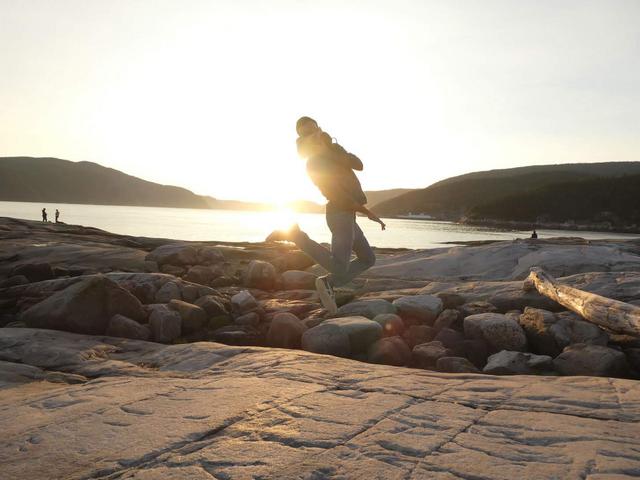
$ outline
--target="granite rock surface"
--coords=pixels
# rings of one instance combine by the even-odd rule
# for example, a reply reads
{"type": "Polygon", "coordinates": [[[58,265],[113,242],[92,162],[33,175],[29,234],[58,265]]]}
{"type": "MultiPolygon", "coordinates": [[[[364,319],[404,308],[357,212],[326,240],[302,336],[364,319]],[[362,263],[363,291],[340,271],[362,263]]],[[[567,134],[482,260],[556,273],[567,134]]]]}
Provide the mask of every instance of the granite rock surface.
{"type": "Polygon", "coordinates": [[[470,374],[446,374],[364,363],[305,352],[251,347],[232,347],[206,342],[169,346],[147,342],[46,330],[0,328],[0,422],[4,428],[0,455],[3,479],[48,478],[139,479],[325,479],[565,479],[632,479],[640,475],[640,383],[631,380],[585,377],[494,376],[470,374]]]}

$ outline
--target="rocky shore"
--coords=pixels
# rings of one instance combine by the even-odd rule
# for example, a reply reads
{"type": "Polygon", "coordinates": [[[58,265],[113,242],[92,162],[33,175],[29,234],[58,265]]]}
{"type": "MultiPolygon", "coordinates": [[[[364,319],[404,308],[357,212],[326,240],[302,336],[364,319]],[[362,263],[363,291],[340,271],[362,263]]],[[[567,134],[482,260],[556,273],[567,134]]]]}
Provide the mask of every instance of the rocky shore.
{"type": "Polygon", "coordinates": [[[640,339],[604,330],[533,291],[523,291],[522,284],[532,267],[542,267],[564,284],[640,306],[640,240],[600,241],[566,238],[489,242],[427,250],[376,249],[377,263],[365,276],[338,292],[339,313],[331,318],[322,310],[312,286],[319,269],[308,257],[288,244],[192,242],[124,236],[85,227],[0,218],[0,414],[10,430],[0,454],[8,478],[18,478],[29,463],[33,478],[45,478],[48,466],[56,464],[56,478],[239,478],[612,478],[640,474],[640,453],[633,433],[640,421],[640,339]],[[56,463],[52,441],[61,434],[68,436],[63,459],[56,463]]]}
{"type": "Polygon", "coordinates": [[[482,219],[473,218],[475,219],[464,218],[460,220],[462,224],[512,230],[520,230],[529,231],[534,227],[538,229],[557,230],[583,231],[619,233],[640,234],[640,226],[636,223],[623,223],[616,221],[609,220],[585,222],[577,222],[573,221],[567,222],[551,222],[547,221],[539,222],[531,222],[510,220],[482,219]]]}

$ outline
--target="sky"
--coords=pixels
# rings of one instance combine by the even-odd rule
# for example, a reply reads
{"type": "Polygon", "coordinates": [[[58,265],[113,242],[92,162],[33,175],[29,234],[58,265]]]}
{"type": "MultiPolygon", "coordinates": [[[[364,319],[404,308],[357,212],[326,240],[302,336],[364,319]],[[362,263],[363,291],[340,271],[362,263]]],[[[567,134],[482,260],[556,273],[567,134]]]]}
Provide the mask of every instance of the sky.
{"type": "Polygon", "coordinates": [[[310,115],[345,148],[362,158],[365,168],[358,175],[365,189],[423,188],[438,180],[468,172],[537,164],[640,160],[640,0],[482,0],[297,1],[205,0],[0,0],[0,156],[43,156],[92,161],[154,182],[183,186],[195,192],[223,199],[276,202],[298,199],[321,200],[295,150],[295,120],[302,115],[310,115]]]}

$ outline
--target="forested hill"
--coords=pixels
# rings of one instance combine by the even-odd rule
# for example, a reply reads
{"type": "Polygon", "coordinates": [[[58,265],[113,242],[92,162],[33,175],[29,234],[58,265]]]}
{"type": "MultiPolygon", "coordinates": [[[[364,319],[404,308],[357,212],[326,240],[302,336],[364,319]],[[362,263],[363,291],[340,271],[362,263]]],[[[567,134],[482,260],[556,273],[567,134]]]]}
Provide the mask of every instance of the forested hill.
{"type": "MultiPolygon", "coordinates": [[[[387,216],[400,215],[410,213],[423,213],[432,215],[437,218],[457,221],[471,215],[475,217],[489,214],[489,210],[482,210],[483,206],[492,206],[491,214],[498,215],[499,203],[504,202],[519,202],[518,198],[522,195],[536,192],[549,186],[605,178],[614,178],[626,175],[640,175],[640,162],[608,162],[606,163],[590,163],[535,166],[472,173],[450,178],[436,183],[424,189],[411,191],[381,203],[375,206],[376,213],[387,216]]],[[[562,202],[562,188],[552,189],[558,202],[562,202]]],[[[505,212],[500,213],[502,219],[509,219],[505,212]]],[[[595,208],[598,212],[604,208],[595,208]]]]}
{"type": "Polygon", "coordinates": [[[474,207],[469,213],[469,218],[475,220],[483,219],[532,222],[559,222],[574,221],[580,223],[590,223],[607,222],[613,226],[640,226],[640,174],[617,177],[602,177],[551,184],[526,192],[505,197],[499,200],[474,207]]]}
{"type": "Polygon", "coordinates": [[[208,197],[199,196],[184,188],[162,185],[131,176],[119,171],[90,162],[75,162],[54,158],[12,157],[1,157],[0,162],[0,201],[51,202],[85,204],[128,205],[168,207],[210,208],[208,197]]]}

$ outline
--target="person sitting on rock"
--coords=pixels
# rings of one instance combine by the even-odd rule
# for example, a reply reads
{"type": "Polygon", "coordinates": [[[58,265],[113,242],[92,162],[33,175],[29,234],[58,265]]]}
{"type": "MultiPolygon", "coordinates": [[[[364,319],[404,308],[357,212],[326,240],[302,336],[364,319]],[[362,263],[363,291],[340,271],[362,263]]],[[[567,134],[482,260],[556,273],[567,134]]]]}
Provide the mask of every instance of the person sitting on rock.
{"type": "Polygon", "coordinates": [[[375,264],[375,255],[363,233],[356,221],[356,212],[362,213],[372,220],[380,224],[383,231],[387,227],[382,220],[365,207],[367,199],[354,172],[363,170],[363,165],[360,159],[332,141],[331,136],[322,130],[314,119],[302,116],[296,123],[298,155],[307,161],[306,167],[308,175],[328,201],[326,205],[326,221],[332,235],[330,251],[313,240],[296,225],[287,230],[277,230],[267,237],[267,241],[287,240],[294,243],[330,273],[325,276],[318,277],[315,284],[323,307],[332,314],[337,311],[334,288],[345,284],[375,264]],[[352,250],[356,253],[356,259],[350,261],[352,250]]]}

